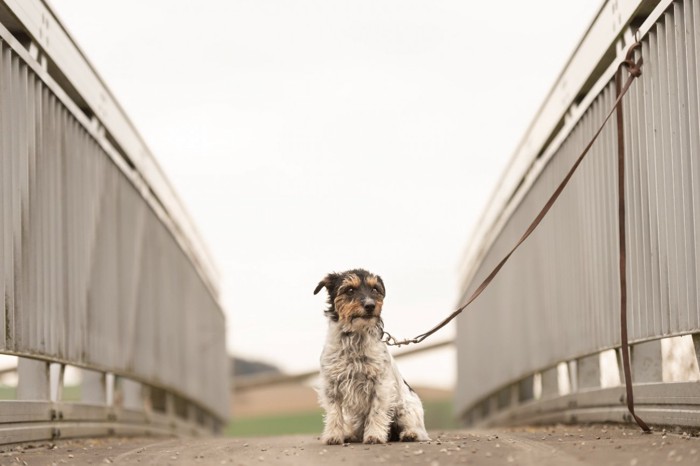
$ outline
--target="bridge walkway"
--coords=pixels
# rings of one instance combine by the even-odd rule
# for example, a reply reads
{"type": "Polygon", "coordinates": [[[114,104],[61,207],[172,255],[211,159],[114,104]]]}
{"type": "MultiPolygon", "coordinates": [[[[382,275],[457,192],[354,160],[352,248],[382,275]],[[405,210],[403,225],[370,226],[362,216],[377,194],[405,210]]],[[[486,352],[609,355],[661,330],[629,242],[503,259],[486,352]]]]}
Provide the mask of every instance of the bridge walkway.
{"type": "Polygon", "coordinates": [[[187,465],[374,465],[426,465],[435,466],[459,464],[544,466],[551,465],[587,465],[654,466],[666,464],[689,465],[700,464],[700,437],[695,433],[657,431],[650,435],[644,435],[636,427],[615,425],[559,426],[549,427],[527,427],[487,430],[464,430],[431,432],[432,441],[426,443],[374,445],[353,444],[342,446],[326,446],[313,436],[284,436],[280,437],[171,439],[153,438],[114,438],[69,440],[6,451],[0,456],[0,464],[24,464],[30,466],[70,464],[187,465]]]}

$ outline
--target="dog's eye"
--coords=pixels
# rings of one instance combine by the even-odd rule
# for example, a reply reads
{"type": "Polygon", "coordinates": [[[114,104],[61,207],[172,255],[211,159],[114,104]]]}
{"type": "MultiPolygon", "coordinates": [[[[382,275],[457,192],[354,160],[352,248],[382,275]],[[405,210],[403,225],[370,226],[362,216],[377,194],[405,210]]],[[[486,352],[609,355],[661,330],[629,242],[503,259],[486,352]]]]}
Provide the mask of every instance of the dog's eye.
{"type": "Polygon", "coordinates": [[[373,290],[375,293],[380,293],[378,288],[376,287],[374,287],[373,290]]]}
{"type": "Polygon", "coordinates": [[[348,288],[346,292],[346,293],[350,295],[354,293],[355,290],[352,288],[348,288]]]}

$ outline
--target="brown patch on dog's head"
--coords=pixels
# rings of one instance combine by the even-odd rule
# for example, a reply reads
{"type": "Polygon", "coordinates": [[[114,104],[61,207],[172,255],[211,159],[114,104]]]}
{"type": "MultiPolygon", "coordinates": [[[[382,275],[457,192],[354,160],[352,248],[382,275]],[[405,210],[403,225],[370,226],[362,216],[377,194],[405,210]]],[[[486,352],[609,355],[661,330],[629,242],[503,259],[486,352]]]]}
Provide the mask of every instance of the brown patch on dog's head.
{"type": "Polygon", "coordinates": [[[386,293],[383,281],[379,276],[362,269],[355,269],[344,272],[329,274],[320,281],[314,292],[316,295],[324,286],[329,294],[329,308],[324,312],[332,321],[350,325],[366,322],[375,324],[379,323],[384,298],[386,293]]]}
{"type": "Polygon", "coordinates": [[[353,272],[342,274],[342,278],[338,286],[337,290],[337,294],[343,294],[353,289],[357,290],[362,284],[362,279],[357,274],[353,272]]]}

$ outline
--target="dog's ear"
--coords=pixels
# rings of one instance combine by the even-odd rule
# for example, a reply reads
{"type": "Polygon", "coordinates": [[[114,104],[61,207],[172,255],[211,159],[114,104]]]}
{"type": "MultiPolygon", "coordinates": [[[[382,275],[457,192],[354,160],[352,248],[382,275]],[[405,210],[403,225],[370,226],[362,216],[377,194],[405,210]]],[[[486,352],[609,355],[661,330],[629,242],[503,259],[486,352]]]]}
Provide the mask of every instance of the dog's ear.
{"type": "Polygon", "coordinates": [[[326,284],[325,277],[324,279],[320,281],[314,291],[314,295],[318,294],[318,293],[322,288],[326,286],[326,284]]]}
{"type": "Polygon", "coordinates": [[[321,289],[325,287],[330,295],[335,286],[337,281],[340,276],[334,273],[330,273],[320,281],[314,291],[314,295],[318,294],[321,289]]]}
{"type": "Polygon", "coordinates": [[[386,294],[386,288],[383,281],[381,277],[377,275],[377,277],[376,275],[378,283],[381,285],[381,293],[385,298],[386,294]]]}

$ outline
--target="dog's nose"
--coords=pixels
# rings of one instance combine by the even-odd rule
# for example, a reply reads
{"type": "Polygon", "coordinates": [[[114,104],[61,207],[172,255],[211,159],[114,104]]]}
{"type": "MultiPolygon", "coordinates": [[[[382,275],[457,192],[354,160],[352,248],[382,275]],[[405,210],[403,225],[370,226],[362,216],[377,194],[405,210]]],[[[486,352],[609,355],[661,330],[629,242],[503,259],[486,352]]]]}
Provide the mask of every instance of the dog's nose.
{"type": "Polygon", "coordinates": [[[373,301],[369,301],[364,304],[364,308],[365,312],[369,314],[374,312],[376,306],[374,302],[373,301]]]}

